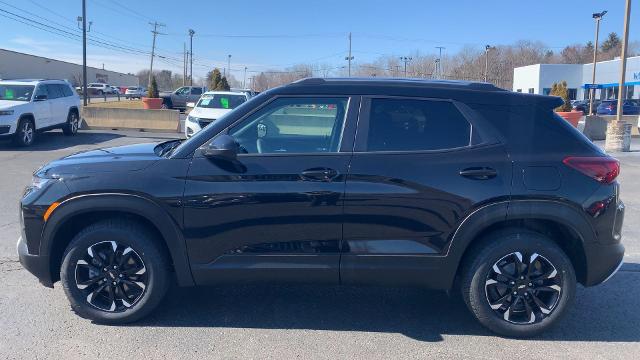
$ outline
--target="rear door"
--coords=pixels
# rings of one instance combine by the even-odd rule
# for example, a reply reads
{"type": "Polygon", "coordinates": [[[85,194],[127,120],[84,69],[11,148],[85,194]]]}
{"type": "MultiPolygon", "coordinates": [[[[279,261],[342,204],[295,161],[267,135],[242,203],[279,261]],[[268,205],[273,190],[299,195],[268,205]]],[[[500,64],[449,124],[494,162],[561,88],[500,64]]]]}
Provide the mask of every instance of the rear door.
{"type": "MultiPolygon", "coordinates": [[[[197,102],[200,98],[203,92],[203,89],[199,87],[193,87],[191,90],[190,94],[188,95],[188,99],[186,102],[197,102]]],[[[184,106],[186,106],[186,103],[185,104],[184,106]]]]}
{"type": "Polygon", "coordinates": [[[51,111],[50,126],[57,125],[66,122],[67,117],[68,113],[67,103],[62,85],[58,84],[48,84],[46,85],[49,96],[50,107],[51,111]]]}
{"type": "Polygon", "coordinates": [[[46,84],[41,84],[37,85],[34,95],[33,106],[33,113],[35,120],[35,125],[36,129],[40,129],[51,125],[51,102],[46,84]],[[46,100],[36,100],[36,98],[43,95],[46,96],[46,100]]]}
{"type": "Polygon", "coordinates": [[[466,216],[485,204],[502,199],[509,193],[511,170],[504,146],[498,142],[480,118],[469,108],[453,101],[434,99],[383,97],[363,98],[354,153],[346,183],[341,272],[341,280],[345,283],[421,283],[437,281],[431,278],[447,252],[454,232],[466,216]]]}

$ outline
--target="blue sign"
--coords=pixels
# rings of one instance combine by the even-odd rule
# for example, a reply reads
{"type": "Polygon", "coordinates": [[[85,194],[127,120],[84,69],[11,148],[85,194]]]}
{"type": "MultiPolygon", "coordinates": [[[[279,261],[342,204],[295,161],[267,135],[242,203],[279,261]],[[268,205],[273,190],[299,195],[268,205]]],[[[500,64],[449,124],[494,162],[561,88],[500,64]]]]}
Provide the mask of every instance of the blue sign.
{"type": "Polygon", "coordinates": [[[600,89],[604,87],[600,84],[584,84],[583,88],[584,87],[586,89],[600,89]]]}
{"type": "Polygon", "coordinates": [[[640,72],[637,72],[633,73],[633,79],[636,80],[640,80],[640,72]]]}

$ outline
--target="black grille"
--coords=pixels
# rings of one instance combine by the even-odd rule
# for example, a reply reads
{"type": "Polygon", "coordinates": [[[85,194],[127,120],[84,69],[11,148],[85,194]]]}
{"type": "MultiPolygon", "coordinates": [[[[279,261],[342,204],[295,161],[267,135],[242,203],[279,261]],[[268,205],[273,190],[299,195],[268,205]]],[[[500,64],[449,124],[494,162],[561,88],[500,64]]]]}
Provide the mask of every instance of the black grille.
{"type": "Polygon", "coordinates": [[[10,128],[10,126],[0,126],[0,134],[5,134],[9,132],[10,128]]]}
{"type": "Polygon", "coordinates": [[[205,127],[215,120],[216,119],[199,119],[198,124],[199,122],[200,127],[203,128],[205,127]]]}

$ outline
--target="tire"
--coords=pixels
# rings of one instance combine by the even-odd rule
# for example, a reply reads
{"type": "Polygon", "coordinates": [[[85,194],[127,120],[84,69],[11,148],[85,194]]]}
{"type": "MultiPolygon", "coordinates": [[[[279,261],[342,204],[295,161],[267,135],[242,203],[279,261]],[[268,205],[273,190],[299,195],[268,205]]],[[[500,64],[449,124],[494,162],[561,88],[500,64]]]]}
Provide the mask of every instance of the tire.
{"type": "Polygon", "coordinates": [[[102,90],[98,90],[97,93],[98,95],[103,96],[104,92],[102,90]]]}
{"type": "Polygon", "coordinates": [[[68,136],[72,136],[77,134],[80,125],[80,121],[79,116],[77,112],[73,110],[71,110],[68,115],[67,121],[66,124],[64,124],[62,128],[64,135],[68,136]]]}
{"type": "Polygon", "coordinates": [[[172,104],[170,100],[166,100],[165,102],[164,100],[161,106],[161,109],[173,109],[172,104]]]}
{"type": "Polygon", "coordinates": [[[19,120],[13,140],[15,145],[25,147],[32,145],[35,139],[36,133],[35,129],[35,125],[33,119],[27,118],[23,118],[19,120]]]}
{"type": "Polygon", "coordinates": [[[469,309],[482,325],[498,334],[509,337],[532,337],[549,329],[564,315],[574,299],[576,284],[575,272],[570,260],[558,245],[542,234],[522,229],[507,229],[487,235],[478,245],[471,249],[463,264],[460,281],[462,297],[469,309]],[[516,265],[519,259],[522,278],[516,276],[516,265]],[[531,274],[526,273],[531,267],[531,274]]]}
{"type": "Polygon", "coordinates": [[[61,269],[61,281],[72,310],[81,317],[105,324],[122,324],[136,321],[147,315],[160,304],[169,286],[169,267],[168,256],[158,244],[152,233],[133,222],[115,219],[98,222],[89,226],[78,233],[73,239],[64,254],[61,269]],[[109,262],[114,252],[113,262],[109,262]],[[115,264],[119,268],[111,268],[115,264]]]}

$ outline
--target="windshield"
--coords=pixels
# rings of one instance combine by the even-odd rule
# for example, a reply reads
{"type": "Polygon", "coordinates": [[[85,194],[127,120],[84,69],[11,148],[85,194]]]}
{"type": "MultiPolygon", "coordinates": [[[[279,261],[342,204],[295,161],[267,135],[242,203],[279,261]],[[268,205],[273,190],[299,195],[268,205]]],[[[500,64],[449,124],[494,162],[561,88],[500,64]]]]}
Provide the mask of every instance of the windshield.
{"type": "Polygon", "coordinates": [[[196,106],[201,108],[224,109],[233,109],[240,105],[246,101],[246,96],[242,95],[232,94],[203,94],[200,99],[196,106]]]}
{"type": "Polygon", "coordinates": [[[30,101],[32,95],[34,90],[34,86],[30,85],[10,85],[0,84],[0,100],[23,101],[30,101]]]}

